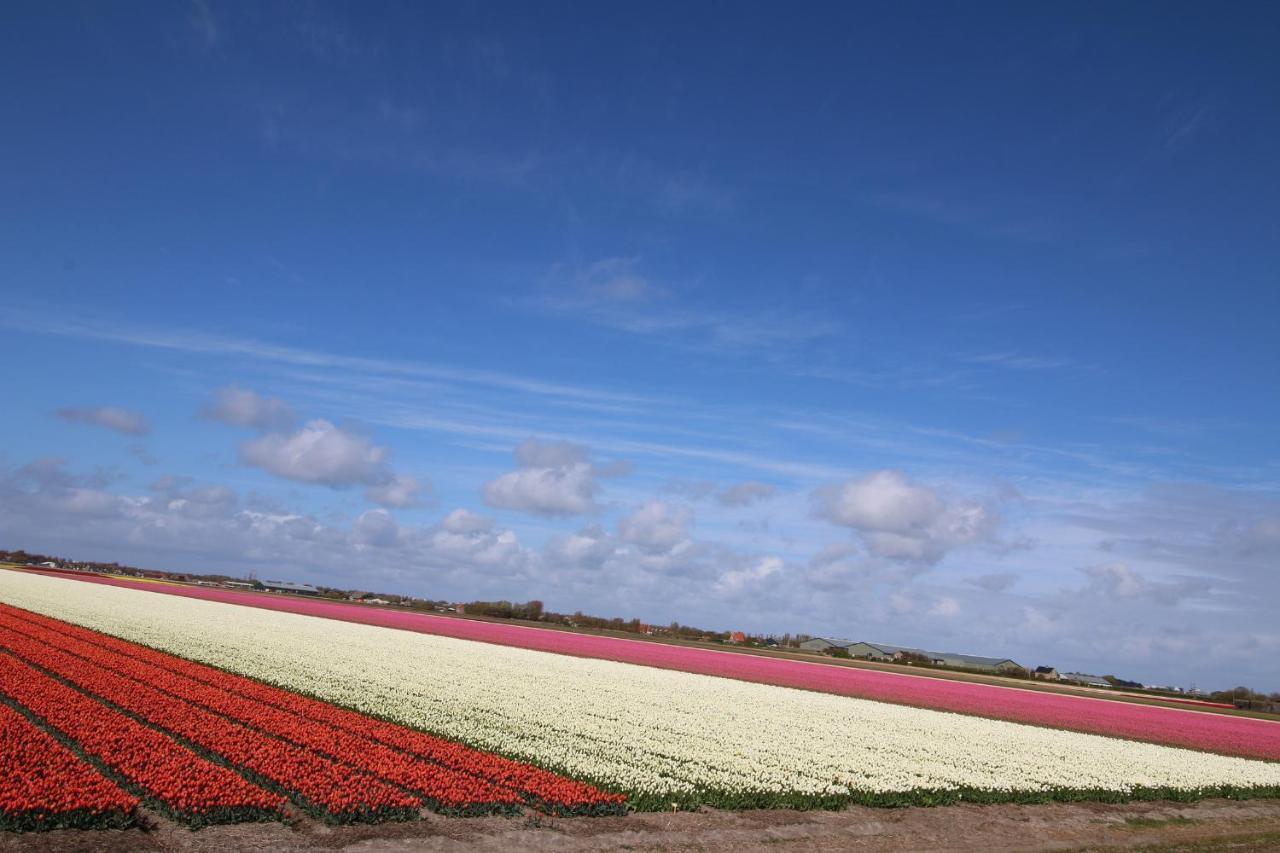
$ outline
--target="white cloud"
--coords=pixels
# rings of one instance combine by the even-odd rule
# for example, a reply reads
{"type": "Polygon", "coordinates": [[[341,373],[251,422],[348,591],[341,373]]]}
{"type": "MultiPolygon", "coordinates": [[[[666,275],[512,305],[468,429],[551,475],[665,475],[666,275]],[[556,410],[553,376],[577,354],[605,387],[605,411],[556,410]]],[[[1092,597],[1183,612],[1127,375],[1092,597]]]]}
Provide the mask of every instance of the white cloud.
{"type": "Polygon", "coordinates": [[[431,553],[436,558],[443,558],[459,565],[509,573],[524,571],[532,559],[532,554],[520,544],[515,533],[508,529],[497,529],[493,525],[459,524],[456,512],[449,517],[454,521],[450,524],[443,524],[429,536],[428,542],[431,553]]]}
{"type": "Polygon", "coordinates": [[[757,481],[745,481],[728,487],[717,494],[717,499],[722,505],[730,507],[741,507],[748,506],[772,497],[776,494],[776,488],[769,484],[757,481]]]}
{"type": "Polygon", "coordinates": [[[384,509],[373,509],[362,513],[353,524],[352,541],[358,545],[367,545],[379,547],[392,547],[400,541],[400,528],[396,521],[384,509]]]}
{"type": "Polygon", "coordinates": [[[545,551],[549,567],[554,570],[580,568],[594,571],[603,568],[609,560],[617,554],[619,545],[611,535],[598,525],[592,525],[572,534],[555,537],[548,541],[545,551]]]}
{"type": "Polygon", "coordinates": [[[683,544],[690,541],[690,526],[693,519],[692,512],[686,507],[673,505],[660,501],[650,501],[621,519],[618,524],[619,537],[622,541],[634,545],[644,552],[652,554],[670,553],[683,544]]]}
{"type": "Polygon", "coordinates": [[[732,569],[722,574],[716,581],[715,588],[721,595],[734,596],[753,591],[758,585],[780,574],[785,567],[785,563],[781,558],[771,555],[765,555],[757,558],[744,567],[732,569]]]}
{"type": "Polygon", "coordinates": [[[140,436],[149,433],[149,425],[145,416],[138,412],[113,406],[83,408],[71,407],[58,409],[57,416],[69,423],[97,426],[127,435],[140,436]]]}
{"type": "Polygon", "coordinates": [[[531,438],[515,449],[515,457],[519,468],[485,484],[483,491],[485,501],[492,506],[547,516],[568,516],[585,514],[596,510],[597,471],[587,460],[589,453],[587,448],[566,442],[550,442],[531,438]]]}
{"type": "Polygon", "coordinates": [[[442,529],[452,533],[460,533],[464,534],[482,532],[490,530],[494,525],[493,519],[470,511],[463,508],[459,508],[452,511],[441,523],[442,529]]]}
{"type": "Polygon", "coordinates": [[[887,559],[933,564],[956,547],[990,537],[998,520],[984,504],[969,500],[947,500],[932,488],[911,482],[899,471],[883,470],[848,480],[837,486],[821,488],[814,493],[816,511],[820,517],[856,531],[870,554],[887,559]]]}
{"type": "Polygon", "coordinates": [[[387,481],[378,485],[370,486],[366,491],[366,496],[373,502],[385,507],[396,508],[408,508],[420,505],[423,486],[417,478],[402,474],[391,474],[387,481]]]}
{"type": "Polygon", "coordinates": [[[291,407],[278,398],[266,398],[250,390],[231,385],[214,391],[202,412],[206,418],[234,426],[251,428],[263,431],[278,431],[290,429],[297,419],[291,407]]]}
{"type": "Polygon", "coordinates": [[[317,419],[309,422],[296,432],[286,434],[270,433],[244,443],[241,447],[241,458],[245,463],[261,468],[286,479],[340,488],[358,484],[381,487],[388,478],[385,466],[388,451],[372,444],[367,437],[346,431],[323,419],[317,419]]]}
{"type": "Polygon", "coordinates": [[[1138,600],[1166,606],[1175,605],[1187,598],[1202,597],[1210,593],[1210,582],[1201,578],[1187,578],[1177,581],[1152,581],[1122,562],[1114,562],[1079,569],[1089,580],[1082,592],[1089,596],[1104,596],[1108,601],[1121,600],[1133,601],[1138,600]]]}

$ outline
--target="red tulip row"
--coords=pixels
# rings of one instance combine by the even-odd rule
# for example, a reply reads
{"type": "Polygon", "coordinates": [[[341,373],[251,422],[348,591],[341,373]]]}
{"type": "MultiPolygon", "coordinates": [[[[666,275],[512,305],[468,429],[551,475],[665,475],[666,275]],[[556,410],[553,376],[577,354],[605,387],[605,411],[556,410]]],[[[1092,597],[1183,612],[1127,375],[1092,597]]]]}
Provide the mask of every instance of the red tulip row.
{"type": "MultiPolygon", "coordinates": [[[[130,791],[147,799],[150,804],[178,819],[194,825],[255,819],[278,813],[284,800],[254,785],[226,768],[200,758],[170,738],[48,676],[9,654],[0,653],[0,693],[24,708],[53,732],[69,740],[82,754],[111,773],[130,791]]],[[[8,649],[9,643],[0,640],[0,645],[8,649]]]]}
{"type": "Polygon", "coordinates": [[[509,788],[500,788],[474,776],[426,762],[376,742],[213,687],[52,630],[0,613],[0,631],[11,630],[99,668],[137,682],[148,691],[164,692],[168,701],[187,701],[259,732],[264,732],[422,795],[426,801],[445,811],[460,813],[484,813],[513,809],[521,799],[509,788]]]}
{"type": "Polygon", "coordinates": [[[132,822],[138,801],[21,714],[6,704],[0,704],[0,766],[5,770],[0,776],[0,828],[14,830],[48,829],[69,827],[84,828],[123,827],[132,822]]]}
{"type": "Polygon", "coordinates": [[[424,803],[421,798],[365,772],[223,717],[1,626],[0,644],[13,650],[17,655],[91,695],[109,702],[153,727],[177,735],[198,750],[220,758],[249,777],[286,791],[301,808],[332,822],[413,818],[424,803]]]}
{"type": "MultiPolygon", "coordinates": [[[[622,812],[624,795],[608,792],[531,765],[475,749],[194,662],[26,611],[0,604],[0,617],[13,617],[115,653],[114,661],[98,657],[99,662],[118,668],[123,662],[146,663],[185,680],[168,684],[184,684],[182,695],[233,717],[231,707],[263,713],[264,706],[305,719],[324,729],[330,738],[335,730],[364,738],[364,744],[392,748],[457,771],[468,773],[518,792],[525,801],[545,811],[560,814],[592,814],[622,812]]],[[[170,689],[156,680],[160,672],[154,669],[136,671],[151,683],[170,689]]]]}

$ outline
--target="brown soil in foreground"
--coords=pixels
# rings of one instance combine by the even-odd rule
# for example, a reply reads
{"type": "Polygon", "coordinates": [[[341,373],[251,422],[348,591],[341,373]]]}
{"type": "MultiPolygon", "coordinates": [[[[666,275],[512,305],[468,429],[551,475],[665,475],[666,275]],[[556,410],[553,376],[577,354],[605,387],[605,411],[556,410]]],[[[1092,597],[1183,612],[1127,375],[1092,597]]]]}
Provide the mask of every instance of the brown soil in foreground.
{"type": "Polygon", "coordinates": [[[404,851],[650,851],[863,850],[886,851],[1024,851],[1047,850],[1280,851],[1280,799],[1239,802],[1215,800],[1191,804],[1169,803],[966,806],[885,810],[856,807],[838,812],[759,811],[629,815],[625,817],[557,819],[533,814],[507,818],[448,818],[432,815],[411,823],[332,827],[312,820],[213,827],[194,832],[149,814],[143,827],[122,831],[61,831],[0,835],[0,851],[225,851],[234,850],[281,851],[324,850],[393,853],[404,851]]]}

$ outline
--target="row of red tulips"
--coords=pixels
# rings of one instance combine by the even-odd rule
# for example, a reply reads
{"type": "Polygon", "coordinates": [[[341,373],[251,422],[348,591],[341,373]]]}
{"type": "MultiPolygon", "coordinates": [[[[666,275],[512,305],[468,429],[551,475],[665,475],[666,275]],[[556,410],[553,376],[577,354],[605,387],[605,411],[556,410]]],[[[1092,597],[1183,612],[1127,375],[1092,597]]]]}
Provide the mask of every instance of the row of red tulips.
{"type": "MultiPolygon", "coordinates": [[[[105,673],[133,681],[148,696],[162,695],[172,707],[184,701],[257,733],[266,733],[327,760],[413,791],[436,809],[453,813],[479,814],[512,809],[521,801],[515,792],[472,776],[428,762],[370,740],[243,697],[235,696],[145,662],[140,662],[86,642],[0,613],[0,626],[72,657],[105,673]]],[[[40,660],[57,664],[57,659],[47,654],[40,660]]]]}
{"type": "Polygon", "coordinates": [[[5,627],[0,627],[0,643],[31,663],[87,693],[121,709],[153,727],[181,738],[188,746],[210,757],[216,756],[249,779],[283,791],[304,810],[331,822],[412,818],[424,804],[421,798],[355,767],[318,754],[197,707],[154,688],[115,673],[5,627]]]}
{"type": "Polygon", "coordinates": [[[72,827],[81,828],[124,827],[132,821],[138,802],[137,798],[127,793],[7,704],[0,704],[0,766],[5,770],[0,776],[0,828],[23,830],[72,827]]]}
{"type": "Polygon", "coordinates": [[[157,686],[174,685],[186,698],[233,717],[233,707],[241,713],[262,713],[264,706],[313,722],[331,739],[334,730],[362,738],[363,747],[389,748],[477,777],[517,792],[524,801],[545,811],[560,814],[589,814],[622,812],[624,797],[534,766],[475,749],[194,662],[7,605],[0,605],[0,613],[115,654],[95,659],[120,671],[136,673],[157,686]],[[126,664],[149,664],[152,669],[119,669],[126,664]],[[180,681],[159,682],[160,675],[182,676],[180,681]]]}
{"type": "MultiPolygon", "coordinates": [[[[9,654],[0,653],[0,692],[71,743],[85,757],[106,770],[127,788],[173,818],[195,825],[253,819],[278,813],[284,800],[252,784],[230,770],[196,756],[170,738],[56,680],[9,654]]],[[[8,650],[10,644],[0,639],[0,645],[8,650]]]]}

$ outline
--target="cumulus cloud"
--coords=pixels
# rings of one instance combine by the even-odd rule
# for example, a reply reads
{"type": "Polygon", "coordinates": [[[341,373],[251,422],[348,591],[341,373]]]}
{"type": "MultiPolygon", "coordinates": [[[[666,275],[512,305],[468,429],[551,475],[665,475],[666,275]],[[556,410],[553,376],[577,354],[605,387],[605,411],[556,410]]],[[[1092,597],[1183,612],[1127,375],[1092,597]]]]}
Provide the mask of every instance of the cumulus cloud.
{"type": "Polygon", "coordinates": [[[139,436],[147,434],[150,428],[147,420],[144,415],[138,412],[113,406],[81,408],[68,407],[57,410],[58,417],[69,423],[97,426],[130,436],[139,436]]]}
{"type": "Polygon", "coordinates": [[[609,560],[617,554],[619,545],[614,538],[600,525],[592,525],[571,534],[554,537],[548,541],[545,551],[547,559],[552,569],[571,569],[578,568],[597,571],[603,568],[609,560]]]}
{"type": "Polygon", "coordinates": [[[1092,596],[1102,596],[1109,600],[1143,601],[1165,606],[1173,606],[1188,598],[1206,596],[1211,588],[1207,580],[1200,578],[1187,578],[1176,581],[1154,581],[1137,572],[1125,563],[1114,562],[1081,568],[1081,572],[1089,579],[1082,593],[1092,596]]]}
{"type": "Polygon", "coordinates": [[[233,426],[252,428],[263,431],[276,431],[287,430],[294,425],[296,418],[292,408],[278,398],[266,398],[250,390],[231,385],[215,391],[202,411],[203,417],[233,426]]]}
{"type": "Polygon", "coordinates": [[[470,511],[463,508],[457,508],[450,513],[441,522],[441,528],[452,533],[467,534],[488,531],[495,525],[493,519],[470,511]]]}
{"type": "Polygon", "coordinates": [[[406,508],[420,505],[423,486],[417,478],[402,474],[391,474],[386,482],[368,487],[365,495],[373,502],[385,507],[394,508],[406,508]]]}
{"type": "Polygon", "coordinates": [[[687,507],[674,505],[660,501],[650,501],[621,519],[618,524],[619,537],[622,541],[634,545],[642,551],[651,554],[669,553],[682,544],[690,541],[690,526],[692,522],[692,513],[687,507]]]}
{"type": "Polygon", "coordinates": [[[366,497],[371,501],[387,508],[403,508],[419,505],[424,486],[417,478],[389,470],[388,463],[389,452],[384,448],[375,445],[366,436],[343,429],[323,419],[317,419],[290,433],[269,432],[241,444],[240,455],[243,462],[289,480],[341,489],[359,485],[366,485],[366,497]]]}
{"type": "Polygon", "coordinates": [[[595,497],[598,490],[597,476],[600,472],[589,463],[589,449],[569,442],[543,440],[531,438],[516,448],[514,453],[518,468],[485,484],[483,494],[486,503],[492,506],[546,516],[570,516],[588,513],[596,510],[595,497]]]}
{"type": "Polygon", "coordinates": [[[454,510],[427,538],[427,544],[432,555],[453,561],[458,564],[483,570],[516,573],[526,571],[534,555],[521,545],[514,531],[496,527],[492,520],[465,510],[454,510]]]}
{"type": "Polygon", "coordinates": [[[241,458],[245,463],[261,468],[286,479],[335,487],[346,487],[356,484],[376,486],[386,482],[385,464],[387,455],[386,449],[372,445],[367,437],[346,431],[323,419],[317,419],[308,423],[294,433],[270,433],[244,443],[241,447],[241,458]]]}
{"type": "Polygon", "coordinates": [[[716,581],[715,590],[723,595],[733,597],[752,592],[762,583],[781,574],[786,564],[781,558],[771,555],[764,555],[753,560],[744,566],[724,572],[716,581]]]}
{"type": "Polygon", "coordinates": [[[819,516],[856,532],[869,552],[874,556],[929,565],[937,562],[954,548],[989,537],[998,521],[984,504],[970,500],[949,500],[930,487],[912,482],[897,470],[882,470],[829,487],[818,489],[814,495],[816,512],[819,516]]]}
{"type": "Polygon", "coordinates": [[[352,541],[356,544],[386,548],[396,545],[400,538],[400,529],[397,523],[385,509],[374,509],[362,513],[353,524],[352,533],[352,541]]]}
{"type": "Polygon", "coordinates": [[[407,587],[413,577],[460,578],[471,590],[489,578],[525,577],[534,555],[521,545],[513,531],[496,528],[490,520],[464,510],[453,512],[437,525],[401,525],[384,509],[371,509],[359,515],[348,525],[241,498],[224,486],[195,484],[185,477],[159,477],[148,495],[113,494],[99,476],[71,474],[59,460],[43,460],[16,470],[0,469],[0,538],[16,547],[102,557],[118,553],[121,559],[179,569],[182,563],[201,571],[270,567],[297,577],[318,580],[317,572],[348,586],[369,572],[376,572],[393,589],[407,587]],[[469,570],[480,570],[481,574],[466,576],[469,570]]]}
{"type": "Polygon", "coordinates": [[[728,487],[717,494],[717,499],[720,504],[729,507],[746,507],[772,497],[776,494],[776,488],[769,484],[756,481],[745,481],[728,487]]]}

